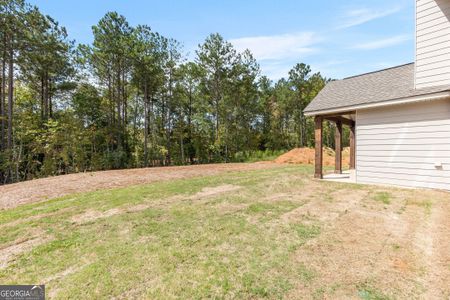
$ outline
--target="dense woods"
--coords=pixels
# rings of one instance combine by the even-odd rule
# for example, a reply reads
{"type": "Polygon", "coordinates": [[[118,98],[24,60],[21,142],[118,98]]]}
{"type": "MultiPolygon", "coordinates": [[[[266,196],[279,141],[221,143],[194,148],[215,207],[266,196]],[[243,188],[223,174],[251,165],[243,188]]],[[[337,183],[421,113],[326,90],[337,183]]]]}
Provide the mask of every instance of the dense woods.
{"type": "MultiPolygon", "coordinates": [[[[199,46],[192,61],[188,61],[181,44],[177,41],[155,32],[147,25],[130,26],[125,17],[113,12],[108,13],[92,27],[93,43],[88,45],[78,44],[70,39],[65,29],[56,20],[42,14],[39,9],[19,0],[0,0],[0,121],[0,182],[6,183],[46,176],[85,171],[165,165],[175,165],[233,161],[244,158],[255,151],[273,151],[313,145],[313,120],[305,117],[302,111],[327,81],[318,73],[313,73],[308,65],[300,63],[294,66],[286,77],[275,82],[262,75],[258,64],[250,51],[239,52],[218,34],[212,34],[199,46]]],[[[325,143],[331,147],[333,139],[331,127],[326,127],[325,143]]]]}

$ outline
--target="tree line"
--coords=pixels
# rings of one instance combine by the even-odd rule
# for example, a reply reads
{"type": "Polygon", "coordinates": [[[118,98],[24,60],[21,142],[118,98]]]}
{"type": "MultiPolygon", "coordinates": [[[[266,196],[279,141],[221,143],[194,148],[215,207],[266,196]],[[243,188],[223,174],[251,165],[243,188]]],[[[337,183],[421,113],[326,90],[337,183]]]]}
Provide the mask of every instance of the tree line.
{"type": "MultiPolygon", "coordinates": [[[[328,81],[319,73],[313,73],[308,65],[301,63],[295,65],[286,77],[275,82],[262,75],[258,63],[249,50],[239,52],[219,34],[210,34],[195,52],[195,58],[189,61],[180,42],[154,31],[147,25],[130,26],[125,17],[115,12],[109,12],[92,27],[93,40],[92,44],[78,44],[69,38],[66,29],[55,20],[22,0],[0,0],[0,183],[6,183],[53,175],[107,169],[236,161],[236,157],[259,151],[287,150],[296,147],[311,147],[314,142],[314,121],[304,116],[302,111],[328,81]]],[[[325,131],[325,144],[332,146],[332,127],[325,131]]]]}

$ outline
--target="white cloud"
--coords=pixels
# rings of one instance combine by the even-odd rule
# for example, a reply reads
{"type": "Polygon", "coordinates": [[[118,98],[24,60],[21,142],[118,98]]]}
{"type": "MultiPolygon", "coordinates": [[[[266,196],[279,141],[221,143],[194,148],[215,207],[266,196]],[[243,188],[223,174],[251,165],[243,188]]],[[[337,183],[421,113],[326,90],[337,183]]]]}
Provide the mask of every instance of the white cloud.
{"type": "Polygon", "coordinates": [[[244,37],[230,40],[230,41],[238,51],[243,51],[248,48],[258,60],[271,60],[294,59],[292,58],[300,59],[300,58],[318,51],[318,49],[312,46],[320,41],[320,40],[316,34],[312,32],[302,32],[298,33],[293,33],[269,36],[244,37]]]}
{"type": "Polygon", "coordinates": [[[363,24],[369,22],[373,20],[382,18],[396,13],[401,10],[400,6],[396,7],[381,10],[377,10],[366,8],[355,9],[347,11],[342,18],[344,20],[340,26],[338,26],[338,29],[343,29],[363,24]]]}
{"type": "Polygon", "coordinates": [[[365,43],[358,44],[352,47],[352,49],[369,50],[385,48],[397,45],[407,41],[411,40],[411,37],[408,35],[398,35],[398,36],[372,41],[365,43]]]}
{"type": "Polygon", "coordinates": [[[290,61],[275,62],[271,61],[264,61],[260,64],[261,66],[262,74],[273,80],[277,80],[283,78],[283,77],[287,79],[289,70],[291,70],[294,65],[294,62],[290,61]]]}
{"type": "MultiPolygon", "coordinates": [[[[269,60],[261,62],[261,66],[262,74],[268,76],[271,80],[278,80],[282,78],[287,78],[289,71],[293,68],[295,64],[301,62],[307,63],[309,62],[298,60],[274,61],[269,60]]],[[[313,73],[320,72],[324,76],[328,77],[337,78],[335,74],[339,73],[340,69],[342,69],[342,66],[350,62],[349,60],[330,60],[328,61],[322,61],[314,63],[309,63],[311,67],[313,73]]]]}

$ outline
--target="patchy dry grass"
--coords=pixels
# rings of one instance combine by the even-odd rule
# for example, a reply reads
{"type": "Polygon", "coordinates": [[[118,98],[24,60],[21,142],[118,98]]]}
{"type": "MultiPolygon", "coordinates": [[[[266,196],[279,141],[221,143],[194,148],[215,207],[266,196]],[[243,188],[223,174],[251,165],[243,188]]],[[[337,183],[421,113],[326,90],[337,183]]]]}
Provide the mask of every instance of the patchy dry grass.
{"type": "Polygon", "coordinates": [[[86,193],[20,206],[0,212],[0,283],[46,283],[50,298],[107,298],[190,299],[194,298],[247,299],[263,298],[274,299],[344,299],[448,298],[450,277],[450,195],[444,192],[415,190],[334,183],[312,180],[310,166],[286,166],[276,168],[220,174],[199,178],[180,179],[124,188],[86,193]]]}
{"type": "Polygon", "coordinates": [[[387,192],[376,192],[373,198],[376,201],[382,202],[382,203],[387,205],[391,203],[391,194],[387,192]]]}

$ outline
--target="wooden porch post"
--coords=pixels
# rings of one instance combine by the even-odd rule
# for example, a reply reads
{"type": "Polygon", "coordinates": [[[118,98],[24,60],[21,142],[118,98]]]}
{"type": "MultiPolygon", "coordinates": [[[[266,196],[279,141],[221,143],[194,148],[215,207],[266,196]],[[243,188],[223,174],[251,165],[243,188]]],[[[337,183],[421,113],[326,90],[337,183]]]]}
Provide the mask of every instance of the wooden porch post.
{"type": "Polygon", "coordinates": [[[356,153],[356,144],[355,127],[355,123],[354,121],[350,127],[350,161],[349,168],[351,169],[355,169],[356,163],[356,157],[355,159],[356,153]]]}
{"type": "Polygon", "coordinates": [[[335,174],[342,174],[342,121],[336,121],[335,138],[335,174]]]}
{"type": "Polygon", "coordinates": [[[323,143],[322,139],[323,135],[323,129],[322,131],[323,123],[323,117],[321,116],[316,116],[315,119],[315,173],[314,177],[317,178],[322,179],[323,177],[322,165],[323,161],[323,152],[322,154],[323,143]]]}

